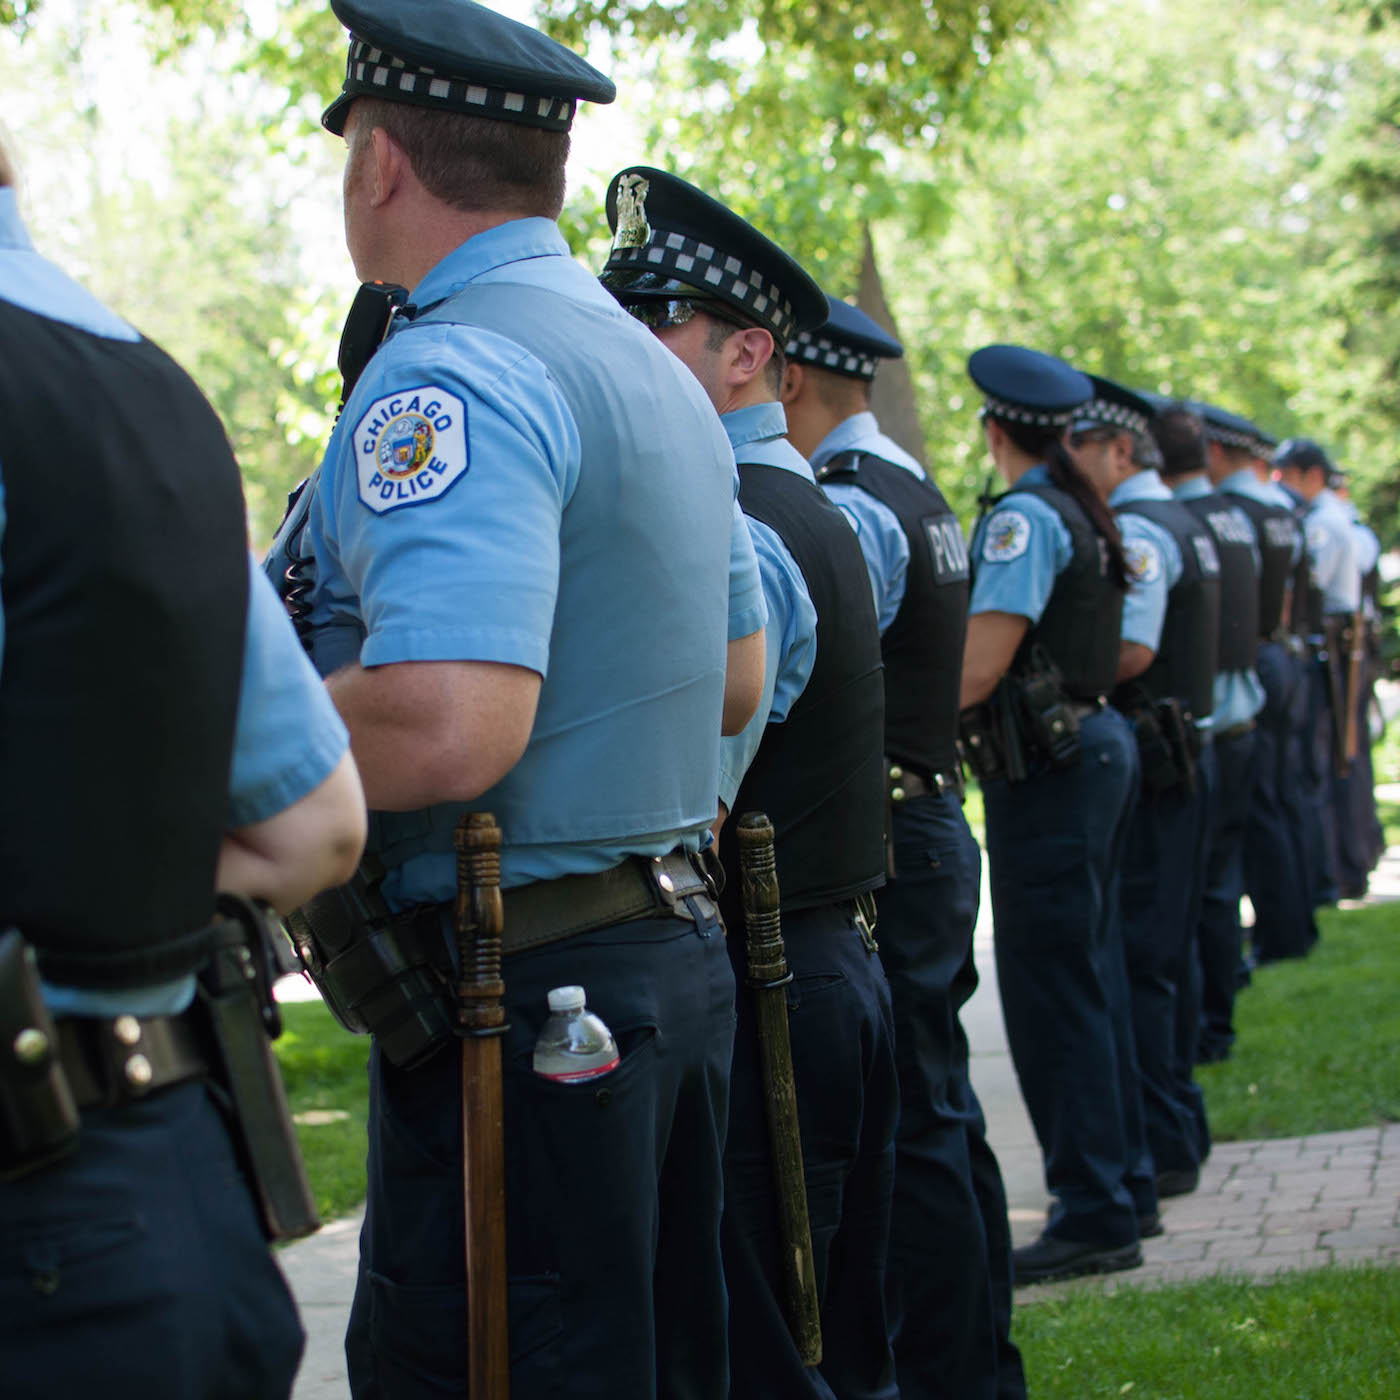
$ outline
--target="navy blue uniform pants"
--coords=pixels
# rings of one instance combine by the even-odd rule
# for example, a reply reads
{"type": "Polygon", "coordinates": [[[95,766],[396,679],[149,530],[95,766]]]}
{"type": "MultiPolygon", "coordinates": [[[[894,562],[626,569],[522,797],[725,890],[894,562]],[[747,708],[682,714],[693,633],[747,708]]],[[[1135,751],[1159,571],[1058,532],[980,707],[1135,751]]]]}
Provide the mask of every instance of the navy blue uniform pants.
{"type": "Polygon", "coordinates": [[[1265,692],[1265,704],[1257,718],[1255,737],[1255,777],[1244,831],[1242,852],[1245,887],[1256,915],[1251,940],[1255,956],[1262,961],[1305,955],[1316,936],[1307,882],[1308,857],[1300,814],[1301,755],[1296,738],[1306,719],[1308,700],[1307,680],[1299,659],[1279,642],[1264,642],[1258,649],[1256,666],[1265,692]]]}
{"type": "Polygon", "coordinates": [[[287,1285],[267,1248],[250,1192],[241,1174],[221,1110],[204,1084],[192,1081],[128,1106],[86,1112],[76,1153],[54,1166],[0,1186],[0,1393],[8,1400],[55,1400],[59,1397],[102,1396],[106,1400],[282,1400],[290,1394],[304,1339],[287,1285]]]}
{"type": "Polygon", "coordinates": [[[731,932],[730,953],[740,985],[728,1138],[725,1154],[724,1265],[730,1300],[731,1394],[738,1400],[817,1398],[829,1400],[893,1400],[896,1390],[884,1296],[898,1100],[889,991],[878,957],[863,944],[846,905],[829,905],[782,915],[787,961],[794,978],[788,988],[789,1026],[823,1339],[821,1367],[803,1367],[785,1319],[782,1255],[752,991],[746,986],[742,929],[731,932]]]}
{"type": "Polygon", "coordinates": [[[1081,721],[1081,760],[1069,769],[1052,770],[1037,760],[1024,783],[990,780],[984,784],[998,976],[1009,1045],[1022,1090],[1045,1160],[1047,1186],[1054,1199],[1046,1231],[1056,1236],[1117,1246],[1137,1239],[1137,1217],[1156,1205],[1147,1182],[1135,1191],[1142,1170],[1141,1149],[1131,1143],[1125,1108],[1138,1095],[1134,1067],[1121,1061],[1122,1047],[1131,1048],[1131,1028],[1115,884],[1126,824],[1137,789],[1137,753],[1126,721],[1112,707],[1092,712],[1081,721]]]}
{"type": "Polygon", "coordinates": [[[1239,903],[1244,891],[1243,862],[1243,837],[1252,797],[1255,744],[1255,728],[1242,732],[1213,738],[1219,779],[1207,857],[1198,933],[1198,951],[1201,973],[1201,1024],[1199,1053],[1209,1059],[1226,1054],[1234,1042],[1233,1009],[1240,978],[1242,951],[1239,903]]]}
{"type": "MultiPolygon", "coordinates": [[[[723,1141],[734,1017],[734,984],[719,922],[666,917],[639,920],[580,935],[504,959],[509,1032],[504,1041],[508,1301],[512,1400],[558,1397],[720,1400],[727,1394],[724,1297],[719,1244],[723,1141]],[[547,1017],[547,991],[569,983],[585,986],[589,1007],[611,1027],[622,1055],[620,1067],[598,1080],[566,1085],[542,1079],[530,1069],[534,1043],[547,1017]]],[[[460,1054],[454,1043],[419,1068],[401,1071],[371,1050],[368,1191],[358,1281],[346,1342],[352,1395],[384,1400],[466,1396],[460,1054]]]]}
{"type": "Polygon", "coordinates": [[[1180,1092],[1176,1051],[1178,982],[1189,951],[1194,950],[1196,900],[1203,829],[1208,810],[1206,792],[1199,782],[1193,794],[1183,789],[1140,797],[1130,820],[1122,868],[1122,905],[1125,953],[1131,997],[1135,1055],[1138,1068],[1147,1142],[1156,1170],[1198,1166],[1199,1138],[1194,1107],[1180,1092]]]}
{"type": "Polygon", "coordinates": [[[1335,904],[1339,896],[1336,865],[1334,821],[1331,800],[1332,777],[1335,763],[1329,685],[1325,663],[1313,657],[1305,664],[1309,704],[1300,739],[1303,756],[1301,771],[1305,846],[1308,857],[1309,893],[1313,908],[1335,904]]]}
{"type": "Polygon", "coordinates": [[[917,797],[894,806],[892,818],[894,876],[877,894],[879,917],[877,935],[892,999],[900,1099],[888,1292],[900,1394],[906,1400],[1008,1400],[1026,1395],[1020,1355],[1010,1339],[1010,1240],[1004,1189],[995,1156],[986,1142],[984,1120],[970,1081],[968,1047],[958,1013],[977,986],[973,939],[980,897],[981,854],[955,795],[917,797]]]}
{"type": "Polygon", "coordinates": [[[1343,897],[1358,897],[1366,892],[1369,877],[1384,850],[1384,837],[1375,809],[1369,723],[1369,711],[1373,693],[1372,664],[1368,660],[1362,664],[1360,690],[1355,698],[1358,753],[1345,777],[1333,776],[1331,797],[1335,825],[1338,890],[1343,897]]]}

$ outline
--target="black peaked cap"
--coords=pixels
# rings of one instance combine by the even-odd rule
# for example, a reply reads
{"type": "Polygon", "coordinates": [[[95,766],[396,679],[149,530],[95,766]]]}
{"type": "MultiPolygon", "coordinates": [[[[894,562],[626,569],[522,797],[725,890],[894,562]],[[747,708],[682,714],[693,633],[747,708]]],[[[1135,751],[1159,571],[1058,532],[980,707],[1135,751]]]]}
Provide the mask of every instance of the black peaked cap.
{"type": "Polygon", "coordinates": [[[680,177],[649,167],[634,165],[614,175],[607,192],[606,213],[614,239],[600,279],[611,291],[631,297],[664,298],[698,294],[726,303],[745,318],[771,331],[780,350],[800,331],[818,326],[828,317],[827,299],[813,279],[781,248],[732,211],[680,177]]]}
{"type": "Polygon", "coordinates": [[[1206,439],[1229,447],[1256,453],[1262,445],[1263,437],[1259,428],[1251,421],[1216,405],[1202,402],[1198,405],[1203,424],[1206,439]]]}
{"type": "Polygon", "coordinates": [[[1273,465],[1280,467],[1296,467],[1304,470],[1314,467],[1321,467],[1329,476],[1336,470],[1329,456],[1315,440],[1304,438],[1290,438],[1279,446],[1273,457],[1273,465]]]}
{"type": "Polygon", "coordinates": [[[1095,375],[1087,375],[1093,387],[1093,398],[1074,412],[1074,425],[1077,430],[1102,426],[1110,426],[1138,434],[1147,434],[1150,422],[1157,412],[1154,405],[1141,395],[1114,381],[1095,375]]]}
{"type": "Polygon", "coordinates": [[[900,358],[904,354],[903,346],[860,308],[841,299],[828,296],[829,318],[815,329],[802,331],[786,345],[786,352],[789,358],[832,373],[868,381],[873,379],[880,360],[900,358]]]}
{"type": "Polygon", "coordinates": [[[358,96],[373,96],[420,106],[562,131],[569,129],[578,100],[607,103],[616,99],[615,85],[576,53],[534,29],[468,0],[331,0],[334,13],[351,32],[347,72],[341,95],[323,112],[322,125],[341,136],[351,103],[358,96]]]}
{"type": "Polygon", "coordinates": [[[975,351],[968,360],[967,372],[986,398],[985,411],[991,416],[1043,426],[1061,426],[1070,423],[1077,409],[1094,398],[1093,386],[1089,378],[1056,357],[1021,346],[994,344],[975,351]]]}

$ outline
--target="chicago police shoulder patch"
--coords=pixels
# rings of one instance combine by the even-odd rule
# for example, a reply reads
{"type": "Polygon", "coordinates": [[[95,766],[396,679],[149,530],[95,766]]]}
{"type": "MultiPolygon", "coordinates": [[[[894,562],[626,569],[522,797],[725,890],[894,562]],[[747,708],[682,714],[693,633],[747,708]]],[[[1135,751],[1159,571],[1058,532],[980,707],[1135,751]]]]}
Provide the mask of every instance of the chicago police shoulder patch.
{"type": "Polygon", "coordinates": [[[1031,536],[1031,525],[1028,517],[1018,510],[1010,509],[999,509],[988,519],[983,536],[982,553],[984,561],[995,563],[1013,560],[1026,552],[1031,536]]]}
{"type": "Polygon", "coordinates": [[[1161,575],[1162,569],[1159,551],[1155,545],[1145,540],[1124,541],[1124,552],[1130,578],[1133,583],[1145,585],[1156,581],[1161,575]]]}
{"type": "Polygon", "coordinates": [[[372,402],[357,422],[351,438],[361,503],[377,514],[438,499],[469,470],[469,455],[466,430],[466,406],[459,396],[430,384],[385,395],[372,402]]]}

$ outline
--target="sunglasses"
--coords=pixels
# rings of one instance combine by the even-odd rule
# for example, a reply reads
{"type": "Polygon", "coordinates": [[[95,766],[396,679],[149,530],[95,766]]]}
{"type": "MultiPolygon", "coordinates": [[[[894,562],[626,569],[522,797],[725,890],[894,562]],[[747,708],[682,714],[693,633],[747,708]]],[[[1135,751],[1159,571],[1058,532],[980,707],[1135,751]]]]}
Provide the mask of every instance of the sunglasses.
{"type": "Polygon", "coordinates": [[[743,321],[730,311],[725,304],[713,298],[695,297],[640,297],[632,300],[623,296],[618,298],[624,310],[635,319],[653,331],[657,331],[688,324],[700,311],[737,329],[747,329],[752,324],[743,321]]]}

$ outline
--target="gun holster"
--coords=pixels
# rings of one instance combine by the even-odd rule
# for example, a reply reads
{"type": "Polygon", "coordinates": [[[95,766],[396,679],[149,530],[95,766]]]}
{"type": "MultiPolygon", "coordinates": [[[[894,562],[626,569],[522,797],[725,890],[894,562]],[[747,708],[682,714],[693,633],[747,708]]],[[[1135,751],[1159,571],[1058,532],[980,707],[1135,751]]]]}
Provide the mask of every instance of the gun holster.
{"type": "Polygon", "coordinates": [[[306,971],[337,1021],[352,1034],[374,1034],[381,1052],[397,1067],[410,1068],[424,1061],[455,1036],[455,999],[452,968],[436,905],[420,906],[397,915],[390,911],[380,891],[384,871],[368,857],[350,882],[320,894],[286,917],[286,926],[306,971]]]}
{"type": "Polygon", "coordinates": [[[281,1076],[270,1043],[281,1031],[281,1019],[271,992],[274,979],[292,967],[289,949],[262,909],[237,896],[219,895],[218,909],[240,932],[218,947],[198,978],[198,1001],[205,1015],[217,1087],[227,1098],[232,1134],[270,1241],[298,1238],[320,1228],[314,1198],[298,1147],[281,1076]]]}
{"type": "Polygon", "coordinates": [[[1030,743],[1057,769],[1067,768],[1078,762],[1081,748],[1079,716],[1064,688],[1060,671],[1039,647],[1033,647],[1029,666],[1016,677],[1020,714],[1030,743]]]}
{"type": "Polygon", "coordinates": [[[78,1140],[79,1113],[59,1056],[59,1036],[41,994],[36,955],[17,930],[9,929],[0,935],[0,1182],[12,1180],[50,1165],[73,1150],[78,1140]]]}

